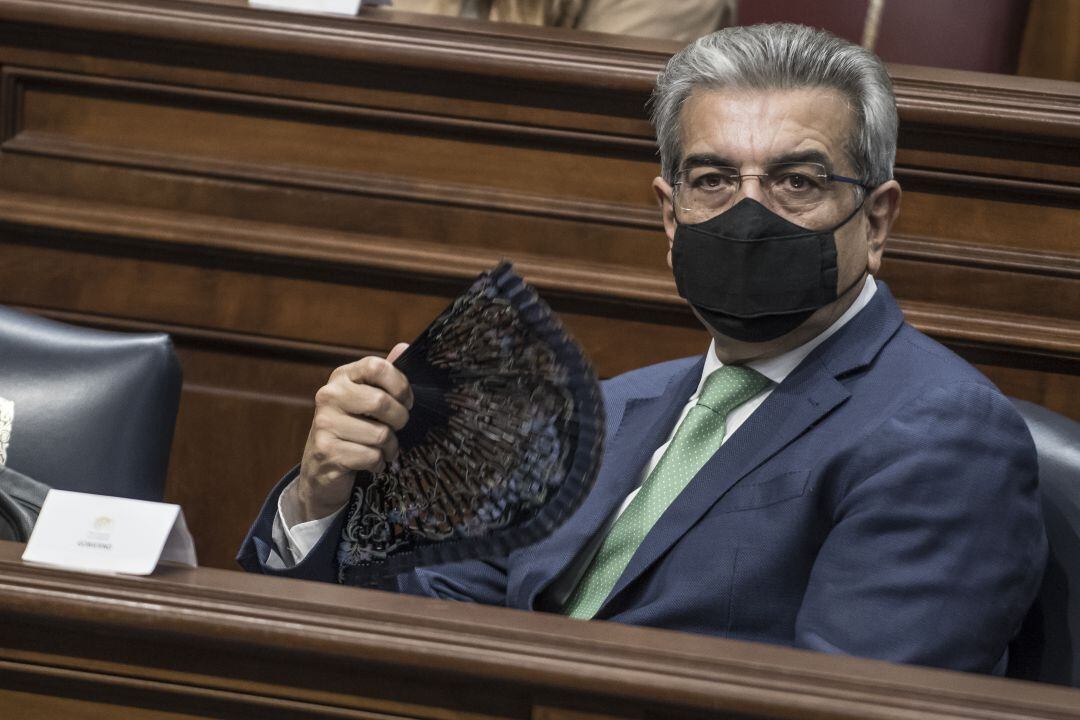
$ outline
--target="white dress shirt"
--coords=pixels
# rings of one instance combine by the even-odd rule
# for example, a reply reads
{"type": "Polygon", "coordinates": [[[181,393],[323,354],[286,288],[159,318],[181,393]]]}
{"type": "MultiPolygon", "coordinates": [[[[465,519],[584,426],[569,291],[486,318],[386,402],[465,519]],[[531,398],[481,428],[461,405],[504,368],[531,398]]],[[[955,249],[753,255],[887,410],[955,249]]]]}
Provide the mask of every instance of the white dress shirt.
{"type": "MultiPolygon", "coordinates": [[[[726,418],[725,442],[739,428],[785,378],[818,346],[838,331],[869,303],[877,289],[873,277],[868,275],[860,294],[848,309],[827,329],[806,343],[780,355],[745,364],[772,381],[766,389],[732,410],[726,418]]],[[[279,496],[273,531],[274,540],[281,538],[288,544],[289,554],[298,564],[318,542],[340,513],[346,509],[344,505],[330,516],[292,525],[286,524],[285,517],[295,517],[297,513],[290,484],[279,496]]],[[[677,421],[663,444],[657,448],[640,476],[638,486],[626,497],[618,513],[625,509],[637,493],[640,486],[653,470],[667,449],[678,427],[697,401],[708,376],[723,365],[716,355],[713,340],[706,355],[703,371],[695,391],[687,401],[677,421]]],[[[272,553],[267,565],[280,569],[286,566],[276,551],[272,553]]]]}

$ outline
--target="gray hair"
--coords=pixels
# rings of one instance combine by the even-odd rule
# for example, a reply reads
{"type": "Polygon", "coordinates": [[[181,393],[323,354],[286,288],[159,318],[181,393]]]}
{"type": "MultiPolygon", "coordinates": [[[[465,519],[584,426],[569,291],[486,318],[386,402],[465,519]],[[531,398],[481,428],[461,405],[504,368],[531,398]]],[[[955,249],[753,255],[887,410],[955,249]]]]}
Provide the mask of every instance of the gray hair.
{"type": "Polygon", "coordinates": [[[775,24],[726,28],[697,40],[672,57],[658,78],[652,98],[652,119],[657,133],[664,179],[674,183],[682,153],[680,117],[683,106],[695,90],[732,88],[769,90],[820,87],[837,89],[846,97],[855,114],[856,129],[846,148],[859,179],[873,187],[892,178],[896,150],[898,119],[891,81],[881,60],[872,53],[824,31],[799,25],[775,24]]]}

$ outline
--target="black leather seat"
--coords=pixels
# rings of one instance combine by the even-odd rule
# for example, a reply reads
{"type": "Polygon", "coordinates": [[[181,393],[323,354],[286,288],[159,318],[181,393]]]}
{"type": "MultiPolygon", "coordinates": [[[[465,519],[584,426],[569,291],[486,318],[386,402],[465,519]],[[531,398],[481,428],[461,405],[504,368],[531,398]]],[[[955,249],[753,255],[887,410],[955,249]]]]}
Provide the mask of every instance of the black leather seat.
{"type": "Polygon", "coordinates": [[[162,500],[181,383],[180,366],[168,335],[114,333],[68,325],[0,306],[0,396],[14,402],[14,416],[7,456],[7,467],[54,488],[151,500],[162,500]]]}
{"type": "Polygon", "coordinates": [[[23,542],[28,541],[44,500],[48,492],[48,487],[5,466],[0,466],[0,540],[23,542]]]}
{"type": "Polygon", "coordinates": [[[1039,462],[1039,479],[1050,552],[1048,564],[1040,593],[1019,635],[1010,648],[1009,676],[1080,687],[1080,424],[1036,404],[1014,399],[1014,403],[1027,423],[1036,445],[1039,462]]]}

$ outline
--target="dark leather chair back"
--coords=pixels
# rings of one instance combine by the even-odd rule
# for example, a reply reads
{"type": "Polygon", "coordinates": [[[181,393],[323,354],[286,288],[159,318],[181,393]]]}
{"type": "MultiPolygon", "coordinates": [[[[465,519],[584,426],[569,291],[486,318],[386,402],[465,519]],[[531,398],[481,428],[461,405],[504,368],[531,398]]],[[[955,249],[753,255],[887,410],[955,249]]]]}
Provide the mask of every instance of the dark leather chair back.
{"type": "Polygon", "coordinates": [[[20,542],[27,542],[29,538],[49,488],[45,485],[20,474],[3,465],[0,469],[0,540],[20,542]]]}
{"type": "Polygon", "coordinates": [[[14,402],[14,416],[7,456],[7,467],[53,488],[160,501],[164,495],[164,485],[180,390],[180,368],[169,337],[163,334],[132,334],[108,332],[68,325],[0,306],[0,396],[14,402]]]}
{"type": "Polygon", "coordinates": [[[1027,424],[1036,444],[1039,463],[1039,477],[1050,555],[1040,593],[1018,636],[1010,648],[1009,676],[1080,687],[1080,423],[1029,402],[1012,399],[1027,424]]]}

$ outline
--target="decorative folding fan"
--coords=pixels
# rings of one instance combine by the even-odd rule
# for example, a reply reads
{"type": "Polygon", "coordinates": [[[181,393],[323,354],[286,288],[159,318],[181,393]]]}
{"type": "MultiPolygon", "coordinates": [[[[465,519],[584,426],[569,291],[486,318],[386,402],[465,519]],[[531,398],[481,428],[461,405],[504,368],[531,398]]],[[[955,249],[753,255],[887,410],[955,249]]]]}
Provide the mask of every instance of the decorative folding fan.
{"type": "Polygon", "coordinates": [[[547,536],[575,510],[593,483],[600,460],[604,421],[598,383],[581,351],[537,293],[517,276],[508,262],[480,275],[394,363],[410,381],[415,401],[408,423],[398,435],[401,452],[381,473],[358,476],[338,551],[339,581],[355,585],[372,585],[413,567],[465,559],[499,556],[547,536]]]}

